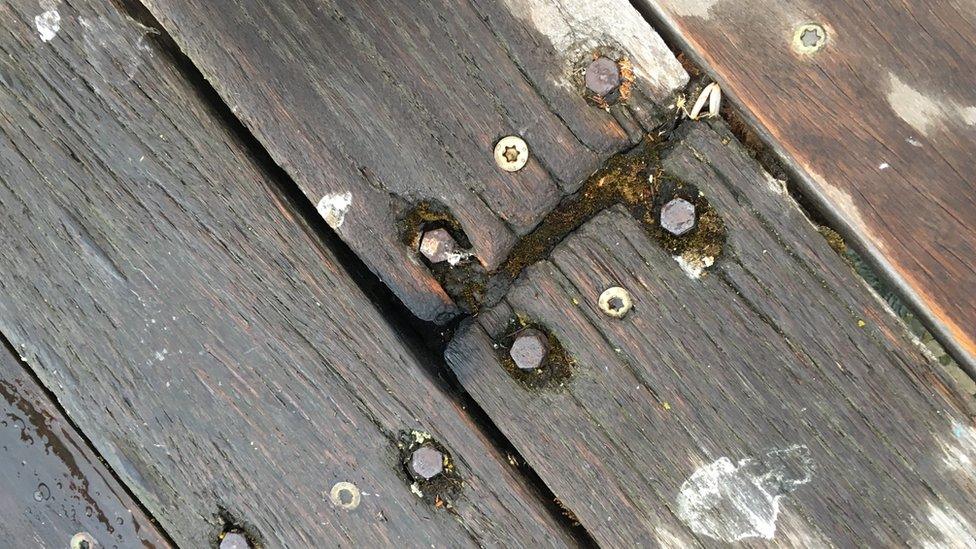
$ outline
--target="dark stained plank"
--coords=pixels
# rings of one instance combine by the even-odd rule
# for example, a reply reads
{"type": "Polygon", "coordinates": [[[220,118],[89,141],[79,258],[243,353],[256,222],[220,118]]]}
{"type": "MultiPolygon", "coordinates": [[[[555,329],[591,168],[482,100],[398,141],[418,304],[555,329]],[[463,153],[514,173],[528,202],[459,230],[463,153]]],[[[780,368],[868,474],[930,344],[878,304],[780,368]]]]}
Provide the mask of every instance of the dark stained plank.
{"type": "Polygon", "coordinates": [[[156,527],[129,496],[5,345],[0,345],[0,538],[4,547],[22,547],[57,548],[68,547],[73,538],[95,540],[102,547],[170,547],[156,527]]]}
{"type": "Polygon", "coordinates": [[[469,321],[449,345],[446,358],[461,382],[593,537],[605,546],[710,546],[742,539],[783,547],[921,546],[969,547],[976,542],[976,479],[972,467],[976,446],[970,403],[959,400],[938,369],[909,341],[908,333],[808,222],[780,182],[765,174],[721,124],[687,123],[676,131],[662,154],[663,167],[656,180],[676,179],[695,186],[725,222],[727,241],[715,264],[697,277],[686,272],[639,221],[619,205],[603,212],[566,238],[547,259],[526,269],[501,304],[469,321]],[[504,359],[515,316],[550,331],[573,361],[572,375],[557,386],[530,388],[510,374],[504,359]],[[628,289],[634,307],[620,320],[602,313],[597,298],[611,285],[628,289]]]}
{"type": "Polygon", "coordinates": [[[971,4],[958,2],[832,1],[803,4],[787,1],[687,0],[642,0],[643,4],[671,29],[684,50],[703,65],[799,174],[804,192],[818,202],[850,242],[856,242],[900,288],[946,346],[976,374],[976,239],[976,186],[971,172],[976,139],[976,65],[971,39],[976,32],[976,13],[971,4]],[[814,22],[826,29],[826,44],[815,53],[798,53],[792,45],[798,28],[814,22]]]}
{"type": "Polygon", "coordinates": [[[457,313],[457,305],[418,256],[414,236],[423,217],[409,215],[424,201],[446,207],[467,235],[481,268],[493,271],[505,260],[516,241],[611,154],[627,147],[663,119],[662,112],[688,77],[658,36],[626,0],[583,1],[497,0],[416,2],[409,4],[345,0],[321,2],[260,0],[195,2],[184,0],[147,0],[143,2],[274,158],[287,171],[339,235],[420,319],[444,322],[457,313]],[[583,98],[582,70],[598,53],[628,61],[633,72],[628,101],[604,111],[583,98]],[[496,167],[492,152],[497,140],[512,133],[528,141],[530,160],[523,170],[509,174],[496,167]]]}
{"type": "Polygon", "coordinates": [[[241,525],[267,547],[379,546],[573,545],[575,541],[529,483],[481,431],[438,377],[435,360],[412,337],[393,328],[351,279],[322,235],[329,229],[309,226],[283,188],[217,115],[147,29],[102,0],[58,4],[59,31],[43,42],[34,21],[45,10],[31,0],[0,3],[0,184],[0,328],[110,466],[181,547],[208,547],[226,524],[241,525]],[[401,452],[425,437],[428,432],[450,455],[451,475],[429,484],[409,481],[401,452]]]}

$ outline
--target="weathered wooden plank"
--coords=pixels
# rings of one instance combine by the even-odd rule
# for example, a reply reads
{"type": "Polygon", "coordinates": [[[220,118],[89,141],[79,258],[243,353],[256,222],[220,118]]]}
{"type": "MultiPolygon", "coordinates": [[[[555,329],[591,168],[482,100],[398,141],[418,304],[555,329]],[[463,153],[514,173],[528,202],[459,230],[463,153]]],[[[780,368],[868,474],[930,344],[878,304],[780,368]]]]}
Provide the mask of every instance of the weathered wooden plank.
{"type": "Polygon", "coordinates": [[[458,312],[455,303],[417,253],[417,232],[423,222],[434,219],[429,209],[415,209],[426,202],[447,208],[474,248],[476,269],[493,271],[505,260],[518,237],[530,231],[549,210],[607,158],[642,136],[641,129],[661,122],[660,109],[688,77],[640,15],[624,0],[543,2],[516,0],[480,0],[471,4],[441,1],[410,4],[348,1],[308,2],[145,0],[146,5],[237,114],[302,189],[336,231],[420,319],[444,322],[458,312]],[[605,111],[584,100],[583,71],[596,55],[605,55],[627,66],[627,100],[605,111]],[[497,168],[492,153],[496,141],[512,133],[528,141],[530,160],[521,171],[510,173],[497,168]]]}
{"type": "MultiPolygon", "coordinates": [[[[654,181],[693,184],[725,223],[724,251],[703,275],[681,266],[661,244],[656,218],[635,217],[619,205],[595,217],[557,246],[549,258],[528,268],[498,306],[471,320],[450,344],[446,356],[461,382],[590,533],[606,546],[711,546],[718,542],[767,539],[777,546],[972,546],[976,515],[976,480],[970,464],[976,457],[976,434],[967,403],[958,400],[937,369],[910,343],[905,329],[829,246],[791,200],[782,183],[766,175],[720,124],[686,123],[664,149],[647,153],[654,181]],[[505,359],[515,317],[548,330],[576,363],[561,384],[532,389],[510,373],[505,359]],[[620,320],[604,314],[597,303],[602,292],[613,285],[628,289],[634,307],[620,320]],[[654,171],[655,153],[661,153],[663,169],[654,171]]],[[[685,237],[693,249],[702,229],[694,229],[685,237]]],[[[664,196],[667,183],[660,183],[656,200],[664,196]]]]}
{"type": "Polygon", "coordinates": [[[68,547],[73,538],[93,540],[103,547],[170,547],[157,528],[128,495],[7,347],[4,343],[0,348],[0,538],[4,547],[68,547]]]}
{"type": "Polygon", "coordinates": [[[226,524],[239,525],[267,547],[572,544],[574,540],[536,493],[465,412],[436,373],[436,362],[411,336],[393,328],[353,282],[322,235],[328,228],[308,226],[284,191],[152,38],[152,30],[132,20],[107,1],[90,0],[39,7],[31,0],[0,3],[0,168],[0,329],[86,434],[100,454],[182,547],[209,547],[226,524]],[[409,479],[403,452],[426,437],[425,432],[450,453],[448,473],[426,482],[409,479]],[[57,11],[57,33],[46,25],[57,11]]]}
{"type": "Polygon", "coordinates": [[[904,3],[885,0],[814,2],[712,0],[643,0],[643,4],[675,33],[677,42],[711,74],[798,173],[805,194],[820,204],[848,241],[856,243],[894,281],[946,346],[976,374],[976,309],[971,298],[976,292],[976,197],[971,172],[976,136],[976,73],[971,38],[976,32],[976,13],[969,4],[953,2],[904,3]],[[816,37],[826,38],[818,50],[816,37]],[[822,31],[804,26],[821,25],[822,31]]]}

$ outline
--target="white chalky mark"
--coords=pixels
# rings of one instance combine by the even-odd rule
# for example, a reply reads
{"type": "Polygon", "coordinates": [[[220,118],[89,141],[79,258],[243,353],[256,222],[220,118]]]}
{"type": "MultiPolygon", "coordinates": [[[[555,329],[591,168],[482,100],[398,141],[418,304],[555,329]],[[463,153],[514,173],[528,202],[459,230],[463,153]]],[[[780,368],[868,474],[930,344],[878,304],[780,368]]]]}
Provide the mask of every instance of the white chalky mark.
{"type": "Polygon", "coordinates": [[[913,137],[907,137],[906,142],[913,146],[917,147],[921,147],[923,146],[921,142],[917,140],[913,137]]]}
{"type": "MultiPolygon", "coordinates": [[[[550,41],[553,47],[567,62],[574,63],[590,54],[596,48],[610,44],[619,45],[631,62],[637,82],[656,101],[664,101],[687,82],[688,76],[661,38],[627,0],[505,0],[510,12],[521,16],[550,41]]],[[[555,83],[568,88],[575,86],[571,78],[563,78],[555,83]]]]}
{"type": "Polygon", "coordinates": [[[342,481],[334,484],[331,489],[329,496],[332,504],[345,510],[354,510],[361,504],[361,493],[357,486],[349,482],[342,481]]]}
{"type": "MultiPolygon", "coordinates": [[[[927,135],[935,127],[953,120],[958,120],[969,126],[976,125],[976,107],[962,104],[945,97],[931,97],[911,87],[894,74],[889,74],[889,88],[887,94],[887,100],[890,106],[897,116],[909,124],[923,135],[927,135]]],[[[908,142],[913,145],[920,146],[913,138],[908,138],[908,142]]]]}
{"type": "Polygon", "coordinates": [[[952,423],[952,437],[941,438],[940,443],[943,453],[943,463],[949,470],[963,472],[972,472],[976,455],[976,428],[963,425],[957,422],[952,423]]]}
{"type": "Polygon", "coordinates": [[[319,213],[330,227],[337,230],[342,226],[347,212],[352,202],[352,193],[347,191],[347,192],[328,194],[324,195],[318,203],[317,208],[319,213]]]}
{"type": "Polygon", "coordinates": [[[780,501],[785,495],[811,480],[814,466],[807,447],[803,445],[795,445],[784,449],[772,451],[759,459],[745,458],[735,464],[725,456],[698,469],[681,486],[677,499],[678,517],[696,533],[722,541],[731,542],[753,537],[772,539],[776,531],[776,521],[780,511],[780,501]]]}
{"type": "Polygon", "coordinates": [[[53,7],[51,7],[39,15],[35,16],[34,20],[35,26],[40,37],[43,42],[49,42],[56,36],[60,29],[60,24],[61,18],[59,12],[53,7]]]}
{"type": "Polygon", "coordinates": [[[675,15],[683,17],[696,17],[708,20],[711,16],[711,10],[721,0],[683,0],[669,5],[675,15]]]}
{"type": "Polygon", "coordinates": [[[774,193],[779,195],[783,195],[787,193],[787,188],[785,180],[781,180],[774,177],[767,172],[764,171],[763,174],[764,175],[769,189],[774,193]]]}
{"type": "Polygon", "coordinates": [[[701,258],[692,257],[688,258],[680,255],[672,256],[688,277],[694,279],[699,279],[704,271],[709,267],[714,264],[714,257],[708,256],[701,258]]]}
{"type": "Polygon", "coordinates": [[[924,539],[920,544],[923,549],[976,549],[976,540],[974,526],[955,510],[950,507],[948,511],[928,501],[927,510],[927,519],[929,523],[936,527],[942,536],[941,540],[924,539]]]}
{"type": "Polygon", "coordinates": [[[884,170],[890,168],[890,165],[886,162],[882,162],[884,163],[879,164],[878,169],[883,171],[884,170]]]}

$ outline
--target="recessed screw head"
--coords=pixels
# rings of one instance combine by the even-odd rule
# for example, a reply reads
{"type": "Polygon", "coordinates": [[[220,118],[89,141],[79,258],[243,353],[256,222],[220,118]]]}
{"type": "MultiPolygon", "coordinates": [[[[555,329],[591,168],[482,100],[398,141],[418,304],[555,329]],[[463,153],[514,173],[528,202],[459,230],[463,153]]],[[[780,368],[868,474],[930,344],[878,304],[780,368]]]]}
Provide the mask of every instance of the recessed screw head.
{"type": "Polygon", "coordinates": [[[614,286],[607,289],[600,295],[598,303],[601,310],[605,314],[614,318],[622,318],[629,312],[632,307],[632,301],[628,291],[621,287],[614,286]]]}
{"type": "Polygon", "coordinates": [[[457,254],[458,250],[458,244],[447,230],[442,228],[425,231],[422,235],[419,250],[423,256],[427,258],[430,263],[435,264],[447,261],[453,254],[457,254]]]}
{"type": "Polygon", "coordinates": [[[69,543],[70,549],[97,549],[97,543],[93,536],[87,532],[79,532],[72,537],[69,543]]]}
{"type": "Polygon", "coordinates": [[[515,172],[520,170],[526,165],[529,155],[528,147],[524,140],[517,136],[507,136],[498,141],[494,150],[494,157],[497,165],[503,170],[510,172],[515,172]]]}
{"type": "Polygon", "coordinates": [[[235,530],[232,530],[225,533],[222,538],[219,545],[219,549],[251,549],[251,545],[243,533],[235,530]]]}
{"type": "Polygon", "coordinates": [[[793,39],[793,47],[798,53],[809,54],[819,51],[825,45],[827,38],[827,34],[826,30],[822,25],[814,23],[800,25],[796,30],[793,39]]]}
{"type": "Polygon", "coordinates": [[[521,331],[516,337],[509,350],[509,354],[515,364],[520,370],[527,371],[538,369],[543,365],[548,352],[548,337],[538,330],[529,328],[521,331]]]}
{"type": "Polygon", "coordinates": [[[676,236],[680,236],[687,233],[695,226],[696,218],[695,206],[686,200],[681,198],[675,198],[665,204],[661,209],[660,218],[661,227],[665,230],[676,236]]]}
{"type": "Polygon", "coordinates": [[[602,98],[606,98],[618,89],[621,83],[621,73],[618,64],[614,61],[605,57],[599,57],[591,62],[587,67],[585,71],[584,79],[586,87],[590,92],[602,98]]]}
{"type": "Polygon", "coordinates": [[[429,480],[443,472],[444,464],[444,454],[435,448],[428,446],[423,446],[413,451],[410,458],[409,467],[412,474],[418,479],[429,480]]]}

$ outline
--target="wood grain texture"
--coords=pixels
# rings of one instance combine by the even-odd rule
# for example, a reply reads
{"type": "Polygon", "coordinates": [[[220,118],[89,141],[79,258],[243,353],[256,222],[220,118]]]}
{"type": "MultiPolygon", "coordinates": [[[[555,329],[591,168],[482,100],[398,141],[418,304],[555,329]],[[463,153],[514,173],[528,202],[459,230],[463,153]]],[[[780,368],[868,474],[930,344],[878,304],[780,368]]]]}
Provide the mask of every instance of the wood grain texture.
{"type": "Polygon", "coordinates": [[[7,347],[0,344],[0,538],[4,547],[64,548],[77,533],[88,533],[103,547],[135,547],[162,548],[170,547],[156,527],[128,495],[7,347]]]}
{"type": "Polygon", "coordinates": [[[967,547],[976,542],[976,478],[970,465],[976,457],[976,433],[968,404],[955,398],[936,365],[929,363],[899,323],[808,222],[780,183],[766,175],[720,124],[689,123],[678,129],[663,159],[664,172],[698,186],[726,223],[728,238],[723,255],[702,278],[692,278],[620,206],[605,211],[562,242],[547,261],[537,263],[524,272],[501,305],[475,318],[453,339],[446,356],[457,377],[596,540],[608,546],[711,546],[740,539],[783,547],[916,546],[967,547]],[[549,329],[576,360],[576,372],[562,390],[530,390],[517,383],[500,364],[495,343],[515,313],[549,329]],[[605,288],[617,285],[627,288],[635,304],[627,316],[618,320],[601,313],[596,301],[605,288]]]}
{"type": "Polygon", "coordinates": [[[642,127],[659,123],[659,108],[688,77],[639,14],[624,0],[598,2],[614,12],[614,18],[577,0],[555,4],[519,0],[460,2],[259,1],[145,0],[145,4],[236,113],[302,189],[336,231],[420,319],[444,322],[458,310],[413,249],[403,243],[397,221],[424,200],[444,204],[462,225],[482,266],[491,271],[502,263],[519,236],[531,230],[547,212],[609,156],[642,136],[642,127]],[[581,64],[602,46],[648,65],[637,68],[632,103],[604,111],[586,103],[582,95],[581,64]],[[496,140],[513,133],[528,141],[531,160],[519,173],[502,172],[491,155],[496,140]],[[632,34],[618,39],[615,24],[632,34]]]}
{"type": "Polygon", "coordinates": [[[948,348],[976,374],[976,313],[972,296],[976,293],[976,187],[973,182],[973,152],[976,147],[976,74],[971,37],[976,33],[976,12],[970,2],[896,2],[887,0],[806,2],[735,0],[642,0],[675,34],[683,49],[704,66],[798,172],[804,191],[819,203],[850,242],[855,242],[895,282],[948,348]],[[797,26],[815,21],[827,30],[827,45],[815,54],[796,54],[791,45],[797,26]]]}
{"type": "Polygon", "coordinates": [[[0,160],[0,328],[109,464],[182,547],[205,547],[213,543],[225,520],[246,525],[268,547],[479,545],[568,545],[574,542],[535,492],[474,424],[437,376],[432,358],[413,340],[391,327],[353,282],[319,232],[303,221],[277,184],[151,38],[152,32],[101,0],[57,4],[60,30],[48,43],[41,40],[33,20],[42,11],[32,0],[0,3],[0,160]],[[460,495],[434,505],[412,493],[396,444],[402,430],[427,431],[449,451],[464,483],[460,495]],[[334,505],[329,492],[337,482],[352,482],[362,494],[356,509],[334,505]]]}

